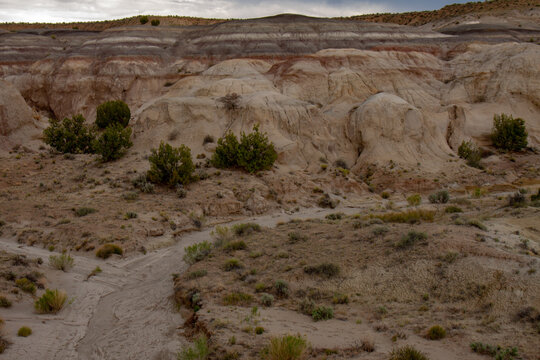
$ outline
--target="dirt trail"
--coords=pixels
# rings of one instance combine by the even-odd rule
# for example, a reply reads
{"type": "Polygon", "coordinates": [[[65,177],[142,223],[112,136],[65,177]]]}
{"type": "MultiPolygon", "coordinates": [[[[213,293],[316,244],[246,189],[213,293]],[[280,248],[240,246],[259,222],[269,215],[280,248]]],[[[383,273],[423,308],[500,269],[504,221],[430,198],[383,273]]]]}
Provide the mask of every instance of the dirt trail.
{"type": "MultiPolygon", "coordinates": [[[[172,274],[184,272],[187,266],[182,260],[185,246],[209,239],[212,227],[203,231],[187,234],[171,247],[161,249],[145,255],[123,259],[102,260],[74,255],[75,267],[68,273],[53,270],[45,266],[43,270],[49,280],[49,287],[65,289],[71,302],[58,315],[38,315],[32,312],[30,302],[18,304],[8,311],[2,309],[0,315],[6,320],[6,334],[14,334],[23,323],[33,329],[33,335],[27,338],[11,337],[12,345],[5,354],[5,359],[37,358],[50,359],[174,359],[184,342],[177,329],[182,323],[182,319],[175,309],[172,299],[172,274]],[[86,282],[86,277],[97,265],[104,271],[86,282]]],[[[240,222],[252,221],[264,226],[274,226],[279,222],[295,219],[321,217],[329,213],[339,211],[351,214],[358,212],[360,208],[348,208],[329,210],[310,208],[294,214],[276,214],[244,219],[240,222]]],[[[12,239],[0,239],[0,249],[45,259],[52,253],[44,249],[19,245],[12,239]]],[[[369,203],[361,204],[368,207],[369,203]]]]}

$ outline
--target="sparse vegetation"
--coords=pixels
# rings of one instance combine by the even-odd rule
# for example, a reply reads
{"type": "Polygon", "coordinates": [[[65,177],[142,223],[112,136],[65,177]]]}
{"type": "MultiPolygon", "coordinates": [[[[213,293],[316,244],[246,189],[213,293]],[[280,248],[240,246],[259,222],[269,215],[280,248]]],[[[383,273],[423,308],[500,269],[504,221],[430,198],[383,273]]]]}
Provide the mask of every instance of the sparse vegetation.
{"type": "Polygon", "coordinates": [[[0,295],[0,307],[4,308],[8,308],[12,306],[12,302],[4,296],[2,295],[0,295]]]}
{"type": "Polygon", "coordinates": [[[462,213],[463,211],[460,207],[454,206],[449,206],[445,208],[445,212],[448,213],[462,213]]]}
{"type": "Polygon", "coordinates": [[[167,185],[173,187],[180,183],[184,185],[189,183],[194,180],[193,175],[195,168],[191,155],[191,150],[185,145],[175,148],[168,144],[161,142],[158,149],[152,149],[149,159],[150,165],[150,169],[147,173],[147,177],[150,182],[167,185]]]}
{"type": "Polygon", "coordinates": [[[305,339],[298,335],[297,336],[291,335],[287,335],[280,337],[275,337],[270,340],[270,345],[264,349],[261,355],[264,359],[269,360],[298,360],[302,358],[307,347],[307,343],[305,339]]]}
{"type": "Polygon", "coordinates": [[[308,274],[313,274],[329,278],[337,276],[340,272],[340,268],[338,265],[331,263],[323,263],[318,265],[312,266],[308,266],[304,267],[304,272],[308,274]]]}
{"type": "Polygon", "coordinates": [[[431,203],[444,204],[448,202],[450,197],[448,191],[444,190],[442,190],[432,194],[429,196],[429,200],[431,203]]]}
{"type": "Polygon", "coordinates": [[[493,126],[491,137],[493,144],[496,148],[508,151],[519,151],[523,149],[527,146],[527,136],[528,136],[524,120],[520,118],[516,118],[514,119],[512,115],[501,114],[499,115],[494,115],[493,126]]]}
{"type": "Polygon", "coordinates": [[[331,307],[321,306],[317,306],[319,307],[315,307],[312,313],[312,317],[314,321],[320,321],[332,319],[334,315],[333,310],[331,307]]]}
{"type": "Polygon", "coordinates": [[[237,259],[235,258],[231,258],[226,261],[224,265],[224,270],[226,271],[230,271],[243,268],[243,264],[237,259]]]}
{"type": "Polygon", "coordinates": [[[24,277],[23,278],[17,279],[15,283],[17,287],[21,289],[23,291],[28,293],[35,294],[36,290],[36,287],[34,283],[28,279],[24,277]]]}
{"type": "Polygon", "coordinates": [[[73,266],[74,260],[70,255],[63,253],[64,254],[56,255],[51,255],[49,258],[49,263],[53,268],[64,271],[65,272],[67,271],[73,266]]]}
{"type": "Polygon", "coordinates": [[[277,154],[272,143],[268,139],[265,133],[261,133],[257,125],[255,125],[252,132],[248,134],[242,132],[240,142],[233,133],[226,134],[225,137],[218,139],[217,147],[211,161],[214,166],[220,168],[240,168],[250,173],[255,173],[264,170],[270,169],[277,158],[277,154]]]}
{"type": "Polygon", "coordinates": [[[389,360],[430,360],[427,356],[421,352],[415,349],[413,346],[408,345],[403,347],[395,349],[391,352],[389,360]]]}
{"type": "Polygon", "coordinates": [[[406,235],[404,235],[400,241],[396,243],[396,247],[400,249],[404,249],[409,248],[415,245],[415,244],[424,242],[427,238],[427,234],[426,234],[422,232],[411,231],[406,235]]]}
{"type": "Polygon", "coordinates": [[[261,230],[261,226],[255,223],[243,223],[239,224],[236,224],[232,226],[232,230],[236,236],[245,236],[250,234],[254,232],[260,232],[261,230]]]}
{"type": "Polygon", "coordinates": [[[478,168],[482,168],[480,162],[481,158],[481,154],[480,150],[476,144],[471,141],[463,141],[458,149],[458,153],[459,157],[465,159],[467,164],[472,167],[478,168]]]}
{"type": "Polygon", "coordinates": [[[60,311],[63,307],[67,299],[67,296],[65,292],[56,289],[54,290],[46,289],[45,293],[39,298],[35,302],[35,309],[40,313],[56,313],[60,311]]]}
{"type": "Polygon", "coordinates": [[[83,217],[93,213],[97,212],[97,210],[93,208],[87,207],[80,207],[82,208],[73,209],[74,212],[77,217],[83,217]]]}
{"type": "Polygon", "coordinates": [[[415,194],[408,197],[407,196],[407,201],[410,206],[417,206],[421,204],[421,202],[422,198],[421,198],[420,194],[415,194]]]}
{"type": "Polygon", "coordinates": [[[230,111],[238,109],[240,100],[241,100],[241,96],[236,93],[233,92],[226,95],[218,99],[218,101],[222,103],[226,110],[230,111]]]}
{"type": "Polygon", "coordinates": [[[160,24],[160,20],[158,19],[152,19],[151,21],[151,25],[156,27],[157,26],[161,25],[160,24]]]}
{"type": "Polygon", "coordinates": [[[438,325],[435,325],[428,330],[426,336],[429,340],[438,340],[443,339],[446,335],[446,330],[442,327],[438,325]]]}
{"type": "Polygon", "coordinates": [[[183,350],[178,354],[178,360],[207,360],[211,352],[208,345],[208,341],[205,336],[201,336],[195,340],[193,346],[183,350]]]}
{"type": "Polygon", "coordinates": [[[492,356],[497,360],[516,360],[520,359],[517,348],[515,347],[502,348],[501,346],[495,346],[478,342],[474,342],[470,344],[471,350],[476,353],[486,355],[492,356]]]}
{"type": "Polygon", "coordinates": [[[508,195],[508,206],[515,207],[523,207],[527,205],[527,200],[526,195],[518,191],[512,195],[508,195]]]}
{"type": "Polygon", "coordinates": [[[253,300],[253,296],[250,294],[243,293],[239,292],[234,292],[224,296],[223,301],[225,305],[231,305],[235,306],[238,305],[242,305],[246,306],[251,304],[253,300]]]}
{"type": "Polygon", "coordinates": [[[189,264],[193,264],[204,259],[204,258],[210,254],[211,250],[211,244],[207,241],[203,241],[203,242],[192,245],[185,248],[185,253],[183,258],[185,262],[189,264]]]}
{"type": "Polygon", "coordinates": [[[31,335],[32,333],[32,329],[26,326],[23,326],[18,330],[17,335],[20,337],[27,337],[31,335]]]}
{"type": "Polygon", "coordinates": [[[130,109],[126,103],[120,100],[113,101],[108,101],[98,106],[96,110],[96,120],[95,122],[98,127],[102,129],[105,129],[111,125],[117,124],[123,127],[127,127],[129,123],[131,115],[130,109]]]}
{"type": "Polygon", "coordinates": [[[288,296],[289,294],[289,287],[288,283],[283,280],[277,280],[274,285],[274,289],[277,296],[281,298],[284,298],[288,296]]]}
{"type": "Polygon", "coordinates": [[[429,221],[433,221],[435,212],[430,210],[412,209],[402,212],[395,212],[377,215],[373,215],[370,217],[380,219],[385,222],[402,223],[415,223],[421,220],[429,221]]]}
{"type": "Polygon", "coordinates": [[[142,174],[132,180],[132,185],[137,189],[144,193],[153,193],[154,191],[154,185],[147,180],[147,176],[146,174],[142,174]]]}
{"type": "Polygon", "coordinates": [[[119,246],[118,245],[109,243],[110,244],[105,244],[97,250],[96,255],[98,257],[105,259],[109,258],[111,255],[115,254],[119,255],[123,255],[123,249],[119,246]]]}
{"type": "Polygon", "coordinates": [[[274,299],[273,295],[266,293],[262,293],[261,296],[261,303],[262,305],[268,307],[273,305],[274,299]]]}

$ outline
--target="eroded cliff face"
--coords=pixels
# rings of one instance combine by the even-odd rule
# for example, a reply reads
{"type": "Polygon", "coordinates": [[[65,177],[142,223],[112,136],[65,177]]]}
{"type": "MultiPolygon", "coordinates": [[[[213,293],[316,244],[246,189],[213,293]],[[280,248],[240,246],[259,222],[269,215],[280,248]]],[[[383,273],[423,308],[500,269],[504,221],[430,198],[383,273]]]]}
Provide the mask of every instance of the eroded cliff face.
{"type": "Polygon", "coordinates": [[[405,165],[419,164],[426,171],[438,171],[453,156],[462,139],[472,138],[483,144],[491,128],[493,114],[503,112],[526,118],[532,146],[540,145],[540,47],[533,43],[520,43],[512,36],[485,37],[482,44],[475,35],[450,35],[411,27],[340,20],[318,19],[286,15],[271,18],[228,22],[215,25],[171,28],[118,28],[96,33],[71,31],[35,31],[0,34],[0,78],[14,86],[3,89],[9,94],[20,93],[30,107],[41,114],[41,126],[52,116],[63,117],[81,113],[90,121],[94,119],[96,105],[110,99],[123,99],[132,108],[135,151],[143,152],[165,140],[175,145],[186,144],[192,148],[194,154],[211,153],[212,147],[201,143],[205,135],[220,137],[227,131],[248,131],[258,123],[278,148],[280,163],[287,169],[307,168],[316,171],[320,157],[333,161],[339,158],[358,171],[370,164],[392,162],[405,165]],[[233,92],[240,95],[238,110],[227,110],[218,99],[233,92]]]}

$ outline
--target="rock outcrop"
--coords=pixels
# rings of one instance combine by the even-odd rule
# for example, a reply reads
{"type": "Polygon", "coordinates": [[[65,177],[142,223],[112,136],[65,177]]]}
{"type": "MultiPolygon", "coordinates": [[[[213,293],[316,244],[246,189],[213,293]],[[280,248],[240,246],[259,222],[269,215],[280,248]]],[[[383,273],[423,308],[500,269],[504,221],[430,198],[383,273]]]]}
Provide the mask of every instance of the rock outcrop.
{"type": "Polygon", "coordinates": [[[455,35],[391,24],[373,24],[349,20],[321,19],[290,15],[188,27],[127,27],[98,32],[59,30],[29,30],[24,32],[0,34],[0,46],[7,50],[0,53],[0,77],[17,89],[29,105],[37,111],[61,118],[80,113],[93,122],[97,105],[106,100],[123,99],[132,108],[135,151],[144,152],[165,140],[175,145],[186,144],[197,154],[210,155],[211,146],[202,142],[206,134],[218,138],[228,131],[239,133],[259,124],[277,146],[281,166],[285,169],[318,169],[320,157],[332,161],[340,159],[359,170],[363,165],[391,160],[436,172],[435,163],[443,163],[465,138],[486,143],[494,114],[503,112],[526,118],[532,146],[540,145],[540,47],[533,43],[519,43],[506,37],[489,38],[487,43],[478,43],[478,37],[462,33],[455,35]],[[230,93],[240,94],[237,110],[227,110],[218,99],[230,93]]]}

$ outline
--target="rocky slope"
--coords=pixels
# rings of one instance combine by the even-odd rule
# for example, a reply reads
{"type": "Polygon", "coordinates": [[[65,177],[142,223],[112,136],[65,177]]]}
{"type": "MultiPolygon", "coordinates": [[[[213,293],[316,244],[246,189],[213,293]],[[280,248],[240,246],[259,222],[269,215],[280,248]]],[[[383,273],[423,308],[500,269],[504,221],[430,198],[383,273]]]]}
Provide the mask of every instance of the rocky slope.
{"type": "MultiPolygon", "coordinates": [[[[436,171],[450,162],[461,140],[471,137],[481,142],[486,140],[494,113],[506,112],[526,119],[532,146],[539,145],[540,117],[540,48],[535,43],[523,42],[512,31],[502,28],[493,36],[462,32],[451,34],[391,24],[377,24],[346,20],[319,19],[293,15],[282,15],[268,18],[227,22],[211,25],[157,28],[134,26],[91,32],[68,30],[32,30],[0,34],[0,78],[14,86],[3,89],[15,97],[20,93],[43,127],[48,117],[67,117],[81,112],[92,122],[97,104],[112,98],[124,99],[132,108],[136,150],[145,151],[167,137],[174,144],[186,143],[197,153],[210,153],[212,149],[203,147],[201,139],[207,134],[219,137],[228,129],[239,132],[259,123],[278,147],[281,163],[289,167],[318,169],[318,158],[341,159],[358,170],[369,164],[383,164],[390,160],[409,166],[421,163],[424,169],[436,171]],[[240,94],[239,110],[227,111],[217,99],[232,92],[240,94]]],[[[29,130],[27,139],[11,136],[9,145],[29,139],[35,134],[29,130]]],[[[529,26],[527,36],[539,37],[540,30],[529,26]]],[[[25,108],[10,101],[4,108],[25,108]]],[[[24,123],[30,122],[27,110],[24,123]]]]}

